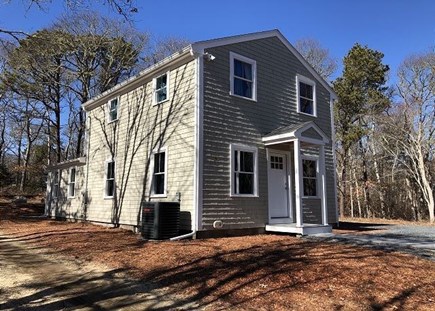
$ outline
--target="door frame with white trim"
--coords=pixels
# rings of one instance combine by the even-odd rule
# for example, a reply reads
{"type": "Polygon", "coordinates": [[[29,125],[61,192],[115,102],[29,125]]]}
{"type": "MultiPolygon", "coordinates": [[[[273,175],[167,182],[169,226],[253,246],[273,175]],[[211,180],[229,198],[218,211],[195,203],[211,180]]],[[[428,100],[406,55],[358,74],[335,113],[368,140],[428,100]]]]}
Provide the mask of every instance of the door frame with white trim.
{"type": "Polygon", "coordinates": [[[269,224],[288,223],[294,223],[293,217],[292,190],[293,185],[291,175],[291,155],[290,151],[275,149],[267,148],[266,152],[267,156],[267,163],[268,185],[268,206],[269,224]],[[286,205],[287,212],[287,216],[279,217],[271,217],[272,214],[271,209],[271,192],[274,185],[271,179],[271,156],[276,155],[284,157],[285,161],[286,169],[286,187],[282,189],[286,192],[286,196],[287,202],[283,204],[286,205]]]}

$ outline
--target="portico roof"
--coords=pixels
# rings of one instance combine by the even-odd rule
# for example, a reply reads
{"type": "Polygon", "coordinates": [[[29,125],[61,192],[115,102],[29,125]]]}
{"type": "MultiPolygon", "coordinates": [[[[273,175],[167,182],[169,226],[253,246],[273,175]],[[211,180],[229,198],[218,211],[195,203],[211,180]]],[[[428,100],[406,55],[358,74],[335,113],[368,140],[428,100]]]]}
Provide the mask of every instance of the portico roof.
{"type": "Polygon", "coordinates": [[[272,145],[289,142],[296,140],[300,140],[300,141],[318,145],[324,145],[329,143],[329,139],[327,135],[312,121],[311,121],[279,127],[262,137],[262,141],[267,145],[272,145]]]}

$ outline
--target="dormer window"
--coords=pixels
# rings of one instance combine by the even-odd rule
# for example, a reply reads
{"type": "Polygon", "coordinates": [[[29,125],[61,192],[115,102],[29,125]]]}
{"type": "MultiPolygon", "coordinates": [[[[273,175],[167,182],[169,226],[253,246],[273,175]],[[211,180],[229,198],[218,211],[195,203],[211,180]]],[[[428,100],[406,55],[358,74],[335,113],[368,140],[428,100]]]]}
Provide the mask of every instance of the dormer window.
{"type": "Polygon", "coordinates": [[[168,88],[169,80],[169,75],[170,74],[166,73],[154,79],[154,104],[158,104],[168,100],[169,96],[169,86],[168,88]]]}
{"type": "Polygon", "coordinates": [[[108,107],[109,113],[108,117],[109,123],[118,119],[118,98],[113,98],[115,99],[111,99],[108,103],[108,107]]]}
{"type": "Polygon", "coordinates": [[[231,86],[230,94],[236,96],[242,97],[256,101],[256,61],[232,52],[230,52],[230,88],[231,86]]]}
{"type": "Polygon", "coordinates": [[[297,84],[298,108],[298,112],[301,113],[310,115],[317,116],[316,97],[316,86],[315,82],[305,77],[298,75],[296,78],[297,84]]]}

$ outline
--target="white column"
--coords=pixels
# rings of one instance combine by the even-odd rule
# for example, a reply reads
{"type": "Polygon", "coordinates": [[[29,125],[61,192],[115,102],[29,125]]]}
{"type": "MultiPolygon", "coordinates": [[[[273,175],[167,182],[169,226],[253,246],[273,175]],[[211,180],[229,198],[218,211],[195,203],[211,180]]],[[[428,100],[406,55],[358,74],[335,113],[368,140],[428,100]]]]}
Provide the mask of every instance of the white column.
{"type": "Polygon", "coordinates": [[[326,200],[326,186],[325,165],[325,149],[323,145],[322,145],[320,146],[319,147],[319,163],[320,183],[321,181],[320,188],[321,205],[322,223],[323,225],[327,225],[328,223],[327,207],[326,200]]]}
{"type": "Polygon", "coordinates": [[[295,139],[294,144],[294,160],[295,182],[295,197],[296,207],[295,205],[296,211],[296,227],[303,227],[302,199],[302,181],[303,183],[302,174],[302,165],[300,151],[300,141],[295,139]]]}

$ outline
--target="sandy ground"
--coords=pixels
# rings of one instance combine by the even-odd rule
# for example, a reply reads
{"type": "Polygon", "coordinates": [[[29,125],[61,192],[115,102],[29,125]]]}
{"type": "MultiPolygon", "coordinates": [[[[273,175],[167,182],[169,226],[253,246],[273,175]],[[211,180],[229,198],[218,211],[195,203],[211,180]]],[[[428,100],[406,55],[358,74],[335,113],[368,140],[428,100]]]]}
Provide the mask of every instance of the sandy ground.
{"type": "MultiPolygon", "coordinates": [[[[120,269],[112,269],[100,263],[85,263],[77,259],[67,258],[57,255],[49,254],[46,249],[41,249],[10,238],[6,238],[0,234],[0,310],[137,310],[143,310],[147,309],[160,310],[172,309],[174,302],[164,289],[152,289],[143,282],[136,281],[127,275],[120,269]]],[[[193,304],[186,304],[183,308],[194,308],[193,304]]]]}

